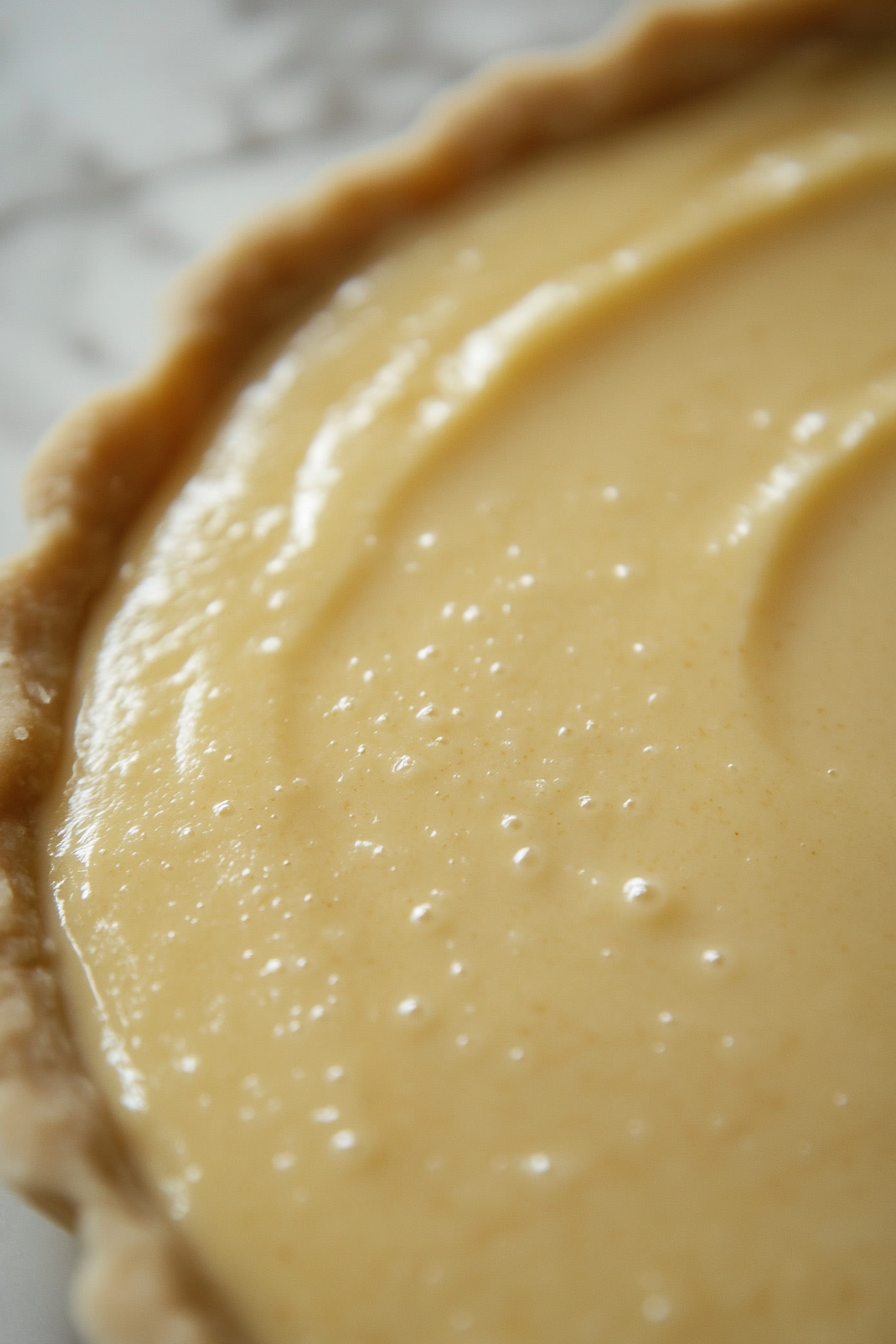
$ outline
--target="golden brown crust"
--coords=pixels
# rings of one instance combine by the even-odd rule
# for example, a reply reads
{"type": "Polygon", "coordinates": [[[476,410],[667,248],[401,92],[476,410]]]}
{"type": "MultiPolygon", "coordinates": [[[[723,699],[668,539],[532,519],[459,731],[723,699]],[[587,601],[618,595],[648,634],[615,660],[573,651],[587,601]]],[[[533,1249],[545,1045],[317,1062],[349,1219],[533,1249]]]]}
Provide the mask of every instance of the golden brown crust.
{"type": "Polygon", "coordinates": [[[565,57],[507,63],[443,100],[413,134],[328,176],[309,198],[269,216],[191,271],[177,287],[166,354],[142,380],[89,403],[66,419],[43,444],[27,483],[27,506],[32,525],[32,546],[0,572],[0,1160],[5,1178],[32,1202],[80,1234],[85,1252],[75,1288],[75,1310],[89,1339],[110,1344],[221,1344],[246,1338],[205,1290],[185,1248],[129,1164],[101,1095],[81,1067],[53,973],[53,953],[42,924],[37,839],[39,808],[54,773],[77,644],[89,604],[109,576],[121,540],[147,497],[192,439],[258,343],[345,273],[355,255],[399,219],[427,211],[480,178],[553,144],[599,130],[703,89],[755,64],[784,44],[809,35],[872,34],[896,30],[896,0],[706,0],[686,6],[644,13],[597,48],[565,57]]]}

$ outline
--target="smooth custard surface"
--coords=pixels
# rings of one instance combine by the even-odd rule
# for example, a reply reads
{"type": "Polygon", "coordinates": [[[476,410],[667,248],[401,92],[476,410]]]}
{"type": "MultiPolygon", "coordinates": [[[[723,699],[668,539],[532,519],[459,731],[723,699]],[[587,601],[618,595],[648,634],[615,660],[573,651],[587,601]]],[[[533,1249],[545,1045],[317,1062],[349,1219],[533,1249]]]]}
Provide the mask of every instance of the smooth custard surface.
{"type": "Polygon", "coordinates": [[[893,1333],[893,805],[896,792],[896,323],[896,60],[882,47],[813,48],[669,115],[535,161],[409,229],[345,282],[241,392],[204,451],[145,522],[94,622],[83,663],[74,749],[53,807],[50,881],[63,930],[70,1005],[83,1046],[154,1186],[260,1344],[625,1344],[656,1339],[692,1344],[883,1344],[893,1333]]]}

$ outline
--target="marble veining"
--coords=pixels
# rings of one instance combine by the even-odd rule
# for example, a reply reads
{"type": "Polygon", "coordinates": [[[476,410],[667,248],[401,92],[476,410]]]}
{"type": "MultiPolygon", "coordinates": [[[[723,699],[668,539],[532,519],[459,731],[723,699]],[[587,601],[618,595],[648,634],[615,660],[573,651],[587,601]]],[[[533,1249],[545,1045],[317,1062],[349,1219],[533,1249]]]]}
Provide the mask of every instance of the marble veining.
{"type": "Polygon", "coordinates": [[[460,0],[188,0],[4,0],[0,8],[0,471],[0,545],[8,551],[24,537],[12,486],[32,446],[63,411],[85,395],[137,371],[153,349],[160,292],[183,264],[256,211],[301,189],[324,164],[406,127],[433,94],[486,61],[524,47],[565,44],[588,36],[620,6],[619,0],[460,0]]]}

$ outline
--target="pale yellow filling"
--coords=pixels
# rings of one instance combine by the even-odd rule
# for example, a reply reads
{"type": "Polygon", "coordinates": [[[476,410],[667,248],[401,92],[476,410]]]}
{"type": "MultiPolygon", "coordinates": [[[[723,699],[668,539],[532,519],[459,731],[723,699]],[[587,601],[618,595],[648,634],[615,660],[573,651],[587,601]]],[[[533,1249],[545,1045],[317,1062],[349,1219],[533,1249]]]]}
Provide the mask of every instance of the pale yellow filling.
{"type": "Polygon", "coordinates": [[[94,623],[84,660],[74,751],[54,805],[51,874],[76,1029],[146,1172],[225,1295],[263,1344],[634,1344],[883,1344],[895,1327],[892,1158],[896,575],[896,61],[882,48],[869,53],[804,52],[745,84],[655,121],[535,162],[409,230],[342,286],[239,395],[203,454],[148,518],[94,623]]]}

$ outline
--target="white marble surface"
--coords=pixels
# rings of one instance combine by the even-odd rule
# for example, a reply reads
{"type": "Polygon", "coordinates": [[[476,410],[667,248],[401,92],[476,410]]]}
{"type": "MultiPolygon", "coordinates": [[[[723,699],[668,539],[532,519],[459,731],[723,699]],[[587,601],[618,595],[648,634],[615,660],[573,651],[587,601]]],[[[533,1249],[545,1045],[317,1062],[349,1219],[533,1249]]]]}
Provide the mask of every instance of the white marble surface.
{"type": "MultiPolygon", "coordinates": [[[[137,370],[153,350],[155,312],[164,285],[190,258],[263,206],[299,190],[325,163],[403,128],[435,92],[489,59],[528,47],[565,45],[593,34],[626,0],[0,0],[0,556],[18,547],[26,535],[17,504],[17,482],[33,446],[61,413],[86,395],[137,370]]],[[[0,1338],[4,1344],[71,1344],[75,1337],[65,1322],[63,1298],[74,1252],[69,1239],[0,1190],[0,1338]]]]}

